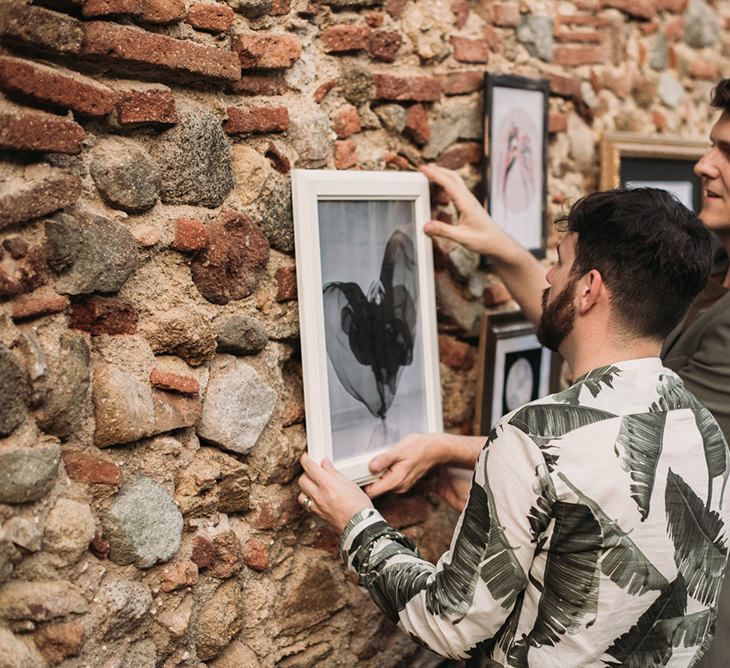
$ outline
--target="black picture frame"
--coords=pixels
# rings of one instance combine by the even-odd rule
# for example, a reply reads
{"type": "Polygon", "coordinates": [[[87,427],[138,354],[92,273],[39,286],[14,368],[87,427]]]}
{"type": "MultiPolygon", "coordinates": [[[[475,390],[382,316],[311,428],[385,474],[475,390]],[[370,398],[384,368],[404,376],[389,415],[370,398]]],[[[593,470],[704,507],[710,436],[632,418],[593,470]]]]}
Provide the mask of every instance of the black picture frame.
{"type": "MultiPolygon", "coordinates": [[[[484,146],[482,202],[499,225],[514,237],[536,257],[545,258],[547,239],[547,177],[549,80],[494,73],[486,73],[484,84],[484,146]],[[532,196],[526,199],[518,197],[519,190],[515,189],[512,199],[517,202],[526,202],[523,215],[521,211],[515,213],[516,218],[513,223],[502,212],[509,211],[509,205],[500,203],[497,196],[499,184],[506,191],[505,185],[509,174],[525,175],[532,172],[520,169],[520,159],[506,160],[502,156],[516,153],[524,163],[525,138],[530,141],[527,147],[530,152],[537,150],[542,154],[529,161],[535,171],[534,176],[539,178],[532,196]],[[510,126],[504,147],[505,123],[508,117],[510,126]],[[519,122],[524,118],[524,128],[519,128],[519,122]],[[502,108],[506,103],[509,108],[502,108]]],[[[518,176],[512,179],[513,183],[520,181],[518,176]]],[[[527,182],[529,177],[522,180],[527,182]]]]}

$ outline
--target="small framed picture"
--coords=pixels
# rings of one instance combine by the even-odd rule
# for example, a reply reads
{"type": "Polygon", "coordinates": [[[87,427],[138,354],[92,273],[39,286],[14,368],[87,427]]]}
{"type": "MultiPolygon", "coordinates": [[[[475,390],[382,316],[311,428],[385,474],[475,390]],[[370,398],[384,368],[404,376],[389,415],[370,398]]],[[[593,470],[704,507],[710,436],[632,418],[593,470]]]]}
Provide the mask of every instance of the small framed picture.
{"type": "Polygon", "coordinates": [[[561,358],[542,346],[537,339],[534,326],[518,311],[495,314],[485,314],[482,318],[480,339],[475,422],[475,433],[486,436],[500,417],[523,405],[557,390],[561,366],[561,358]]]}
{"type": "Polygon", "coordinates": [[[343,474],[360,485],[372,479],[367,465],[370,459],[412,432],[441,432],[442,424],[432,247],[422,228],[430,216],[428,180],[419,173],[293,170],[293,204],[308,453],[316,460],[328,457],[343,474]]]}
{"type": "Polygon", "coordinates": [[[547,203],[547,129],[549,82],[545,80],[506,75],[488,74],[485,79],[484,130],[484,204],[497,223],[523,246],[539,257],[544,257],[546,243],[547,203]]]}

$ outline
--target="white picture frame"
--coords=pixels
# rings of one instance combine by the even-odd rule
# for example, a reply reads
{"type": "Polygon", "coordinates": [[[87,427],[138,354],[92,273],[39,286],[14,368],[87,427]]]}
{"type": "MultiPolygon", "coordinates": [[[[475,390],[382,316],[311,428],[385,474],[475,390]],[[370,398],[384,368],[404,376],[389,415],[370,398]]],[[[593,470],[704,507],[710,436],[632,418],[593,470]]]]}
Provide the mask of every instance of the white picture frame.
{"type": "Polygon", "coordinates": [[[430,217],[428,180],[420,173],[313,170],[292,170],[296,262],[308,453],[317,461],[328,457],[340,472],[359,485],[373,480],[367,462],[411,432],[442,432],[442,416],[432,246],[422,227],[430,217]]]}

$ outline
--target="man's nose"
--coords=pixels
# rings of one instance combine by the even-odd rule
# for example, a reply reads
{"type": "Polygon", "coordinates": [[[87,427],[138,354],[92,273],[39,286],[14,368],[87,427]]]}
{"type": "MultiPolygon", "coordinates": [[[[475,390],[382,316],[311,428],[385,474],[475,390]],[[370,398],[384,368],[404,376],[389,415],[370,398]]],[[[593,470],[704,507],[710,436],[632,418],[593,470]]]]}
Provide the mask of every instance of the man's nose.
{"type": "Polygon", "coordinates": [[[707,178],[714,178],[718,176],[718,168],[715,161],[716,153],[716,149],[713,147],[705,153],[695,165],[694,171],[697,176],[707,178]]]}

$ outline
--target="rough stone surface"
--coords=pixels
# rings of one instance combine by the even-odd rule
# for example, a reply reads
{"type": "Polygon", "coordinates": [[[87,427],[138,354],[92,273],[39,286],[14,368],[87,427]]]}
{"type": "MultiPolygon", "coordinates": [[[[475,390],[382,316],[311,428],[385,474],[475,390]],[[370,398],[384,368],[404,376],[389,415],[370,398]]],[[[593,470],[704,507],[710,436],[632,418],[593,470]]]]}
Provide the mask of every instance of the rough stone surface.
{"type": "Polygon", "coordinates": [[[0,436],[8,435],[24,420],[26,413],[26,402],[28,398],[30,389],[27,373],[17,356],[6,347],[0,344],[0,436]]]}
{"type": "Polygon", "coordinates": [[[30,295],[22,295],[14,300],[12,314],[13,320],[18,321],[61,312],[65,311],[68,307],[70,303],[67,297],[60,295],[55,295],[34,294],[30,295]]]}
{"type": "Polygon", "coordinates": [[[102,297],[94,295],[88,299],[73,304],[71,308],[70,327],[88,332],[93,335],[106,334],[118,335],[123,334],[135,334],[137,327],[138,317],[136,311],[131,305],[114,298],[102,297]]]}
{"type": "Polygon", "coordinates": [[[703,0],[690,0],[684,20],[684,40],[692,47],[698,49],[715,45],[719,37],[721,29],[721,24],[716,12],[703,0]]]}
{"type": "Polygon", "coordinates": [[[60,448],[53,438],[46,437],[32,447],[4,448],[0,451],[0,503],[23,503],[39,499],[50,490],[54,483],[57,475],[60,458],[60,448]]]}
{"type": "Polygon", "coordinates": [[[177,307],[156,313],[153,317],[140,322],[139,332],[148,342],[154,353],[159,354],[169,354],[179,356],[192,366],[199,366],[214,356],[216,348],[216,334],[209,319],[202,315],[181,307],[177,307]]]}
{"type": "Polygon", "coordinates": [[[157,563],[169,561],[177,552],[180,546],[183,523],[183,518],[175,502],[164,487],[148,478],[142,477],[123,486],[107,514],[103,517],[104,535],[110,546],[110,559],[118,564],[124,565],[133,563],[139,568],[149,568],[157,563]]]}
{"type": "Polygon", "coordinates": [[[214,208],[221,205],[233,186],[233,176],[231,166],[231,148],[219,120],[203,106],[192,103],[181,103],[177,106],[181,122],[173,128],[162,133],[160,140],[152,151],[152,155],[160,166],[161,188],[161,200],[168,204],[191,204],[214,208]]]}
{"type": "Polygon", "coordinates": [[[197,380],[190,377],[163,371],[155,367],[150,374],[150,381],[152,386],[163,390],[188,395],[197,395],[200,391],[200,386],[197,380]]]}
{"type": "Polygon", "coordinates": [[[61,623],[47,625],[37,631],[33,635],[34,642],[46,660],[53,665],[60,663],[65,659],[77,656],[81,653],[85,639],[85,631],[83,625],[78,622],[63,622],[61,623]]]}
{"type": "Polygon", "coordinates": [[[352,65],[342,69],[342,73],[337,83],[343,97],[349,102],[357,107],[369,102],[374,97],[375,91],[375,86],[372,73],[366,68],[359,65],[352,65]]]}
{"type": "Polygon", "coordinates": [[[224,652],[220,655],[210,664],[211,668],[258,668],[260,665],[258,658],[254,652],[239,641],[233,640],[226,648],[224,652]]]}
{"type": "Polygon", "coordinates": [[[217,325],[217,350],[221,353],[229,353],[235,355],[254,355],[264,349],[269,340],[266,331],[262,325],[254,319],[243,316],[232,316],[228,318],[222,318],[217,325]]]}
{"type": "Polygon", "coordinates": [[[277,397],[276,392],[266,384],[252,367],[238,358],[226,355],[220,355],[212,362],[210,378],[200,423],[197,428],[199,436],[225,449],[240,453],[245,453],[255,446],[262,432],[271,418],[277,397]]]}
{"type": "Polygon", "coordinates": [[[260,227],[272,248],[281,252],[291,254],[294,250],[294,233],[291,188],[291,179],[282,179],[271,182],[264,189],[260,201],[261,220],[260,227]]]}
{"type": "Polygon", "coordinates": [[[19,636],[15,636],[11,631],[4,627],[0,627],[0,668],[45,668],[47,664],[35,644],[28,640],[19,636]]]}
{"type": "Polygon", "coordinates": [[[480,304],[466,300],[458,288],[453,282],[448,275],[437,271],[436,278],[436,299],[439,312],[444,318],[450,320],[470,336],[478,336],[481,317],[484,310],[480,304]]]}
{"type": "Polygon", "coordinates": [[[187,218],[179,218],[175,223],[175,236],[173,244],[173,248],[185,252],[195,252],[201,250],[207,246],[209,241],[209,237],[207,229],[205,225],[199,221],[187,218]]]}
{"type": "Polygon", "coordinates": [[[102,142],[98,144],[90,164],[90,172],[98,189],[105,200],[113,207],[132,213],[140,213],[154,206],[158,199],[161,185],[159,170],[147,152],[134,143],[115,139],[102,142]]]}
{"type": "Polygon", "coordinates": [[[209,660],[219,655],[243,626],[244,617],[241,613],[244,606],[244,599],[240,584],[234,581],[229,581],[221,585],[209,601],[204,604],[193,624],[193,631],[195,639],[196,652],[199,659],[209,660]]]}
{"type": "Polygon", "coordinates": [[[94,515],[88,505],[71,499],[61,498],[56,502],[46,518],[43,539],[44,548],[65,558],[70,563],[75,563],[87,549],[96,532],[96,523],[94,515]]]}
{"type": "Polygon", "coordinates": [[[64,440],[80,430],[83,412],[90,384],[90,352],[85,336],[71,332],[61,335],[59,356],[50,364],[48,379],[48,390],[43,403],[36,414],[36,419],[43,430],[64,440]]]}
{"type": "Polygon", "coordinates": [[[2,532],[5,538],[14,544],[32,552],[38,552],[41,548],[42,535],[36,525],[25,518],[16,516],[2,524],[2,532]]]}
{"type": "Polygon", "coordinates": [[[249,296],[255,288],[261,271],[265,268],[269,254],[269,244],[261,230],[244,215],[229,211],[224,213],[218,221],[208,227],[210,241],[207,248],[194,259],[191,265],[192,278],[200,293],[209,301],[216,304],[223,304],[249,296]]]}
{"type": "Polygon", "coordinates": [[[525,15],[516,31],[517,39],[523,43],[532,56],[539,58],[546,62],[550,62],[553,57],[553,21],[551,17],[547,16],[525,15]]]}
{"type": "Polygon", "coordinates": [[[15,580],[3,585],[0,589],[0,617],[9,620],[22,620],[43,621],[66,616],[72,613],[85,613],[88,608],[87,602],[76,587],[71,583],[63,581],[38,581],[30,582],[15,580]]]}
{"type": "Polygon", "coordinates": [[[384,104],[375,108],[375,112],[385,128],[398,133],[404,131],[406,120],[406,111],[401,105],[395,104],[384,104]]]}
{"type": "Polygon", "coordinates": [[[116,292],[137,267],[138,259],[137,243],[128,228],[107,218],[78,210],[74,215],[58,214],[45,225],[49,266],[60,275],[55,286],[57,293],[74,295],[95,292],[116,292]]]}
{"type": "Polygon", "coordinates": [[[657,93],[661,100],[668,106],[672,108],[678,107],[684,99],[686,94],[684,88],[675,75],[670,72],[663,72],[659,79],[657,89],[657,93]]]}
{"type": "Polygon", "coordinates": [[[182,637],[188,629],[192,613],[193,605],[193,596],[187,595],[177,607],[161,614],[155,619],[175,637],[182,637]]]}
{"type": "Polygon", "coordinates": [[[94,600],[95,613],[103,620],[100,625],[106,639],[111,640],[125,636],[139,626],[146,616],[152,604],[152,596],[148,586],[140,582],[122,579],[109,578],[101,586],[94,600]]]}
{"type": "Polygon", "coordinates": [[[290,120],[289,134],[294,148],[298,155],[297,166],[303,168],[320,168],[326,165],[331,152],[331,133],[329,125],[329,120],[326,114],[321,112],[301,117],[295,117],[290,120]]]}

